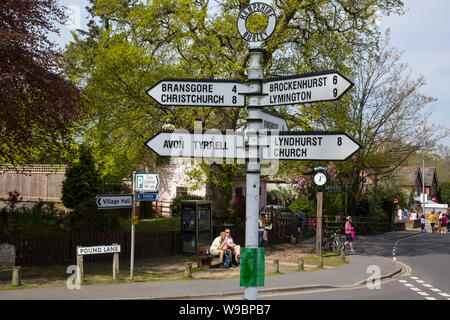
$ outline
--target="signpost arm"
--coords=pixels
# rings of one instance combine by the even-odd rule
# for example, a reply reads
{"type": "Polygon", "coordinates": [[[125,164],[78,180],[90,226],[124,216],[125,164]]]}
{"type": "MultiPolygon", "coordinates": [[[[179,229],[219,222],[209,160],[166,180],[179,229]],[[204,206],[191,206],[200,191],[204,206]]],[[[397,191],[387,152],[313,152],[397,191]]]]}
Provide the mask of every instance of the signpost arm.
{"type": "Polygon", "coordinates": [[[134,258],[135,232],[135,225],[133,222],[133,218],[135,215],[136,208],[135,191],[135,177],[136,173],[137,172],[133,171],[132,178],[132,204],[131,235],[131,242],[130,263],[130,279],[133,280],[134,268],[134,258]]]}

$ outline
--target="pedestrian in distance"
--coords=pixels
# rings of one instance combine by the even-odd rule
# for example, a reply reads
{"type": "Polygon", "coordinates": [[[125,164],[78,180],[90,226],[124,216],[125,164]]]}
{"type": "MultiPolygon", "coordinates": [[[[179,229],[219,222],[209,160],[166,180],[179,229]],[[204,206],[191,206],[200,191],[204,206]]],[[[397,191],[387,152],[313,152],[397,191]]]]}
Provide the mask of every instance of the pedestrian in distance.
{"type": "Polygon", "coordinates": [[[264,231],[265,231],[263,223],[261,219],[261,217],[259,217],[258,222],[258,247],[261,248],[263,247],[263,239],[264,231]]]}
{"type": "Polygon", "coordinates": [[[447,233],[449,233],[450,231],[450,213],[448,213],[446,214],[447,220],[447,233]]]}
{"type": "Polygon", "coordinates": [[[346,218],[345,229],[346,241],[344,242],[342,251],[343,249],[344,253],[347,245],[348,244],[350,244],[351,252],[353,253],[355,252],[352,246],[352,242],[355,235],[355,233],[354,229],[351,224],[352,220],[351,216],[349,216],[346,218]]]}
{"type": "Polygon", "coordinates": [[[445,233],[447,231],[448,225],[448,220],[446,215],[442,215],[441,222],[441,226],[440,231],[441,233],[445,233]]]}
{"type": "Polygon", "coordinates": [[[425,229],[426,220],[424,215],[422,214],[420,221],[421,219],[421,232],[426,232],[425,229]]]}
{"type": "Polygon", "coordinates": [[[398,217],[398,221],[401,221],[402,219],[403,213],[400,207],[399,208],[397,213],[398,217]]]}
{"type": "Polygon", "coordinates": [[[435,230],[436,216],[434,212],[429,215],[428,219],[430,223],[433,235],[435,232],[435,230]]]}
{"type": "Polygon", "coordinates": [[[303,236],[306,236],[306,223],[307,219],[304,213],[299,209],[298,210],[299,217],[298,218],[299,222],[299,226],[301,230],[303,236]]]}

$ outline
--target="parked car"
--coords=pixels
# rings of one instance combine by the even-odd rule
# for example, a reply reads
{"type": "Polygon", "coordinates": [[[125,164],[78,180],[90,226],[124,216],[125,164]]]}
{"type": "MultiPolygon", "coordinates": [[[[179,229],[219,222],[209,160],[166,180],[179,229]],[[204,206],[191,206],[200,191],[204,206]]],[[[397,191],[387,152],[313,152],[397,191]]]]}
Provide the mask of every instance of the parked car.
{"type": "Polygon", "coordinates": [[[292,212],[289,208],[285,206],[275,205],[266,205],[261,209],[260,214],[260,215],[264,217],[265,222],[269,224],[272,222],[272,216],[289,217],[296,218],[297,220],[298,216],[298,215],[292,212]]]}

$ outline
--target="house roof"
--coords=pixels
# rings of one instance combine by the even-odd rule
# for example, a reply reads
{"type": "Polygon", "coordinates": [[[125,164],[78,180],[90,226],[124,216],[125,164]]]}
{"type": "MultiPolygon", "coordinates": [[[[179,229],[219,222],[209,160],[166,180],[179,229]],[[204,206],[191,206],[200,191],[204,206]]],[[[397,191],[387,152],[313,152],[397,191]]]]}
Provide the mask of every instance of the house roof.
{"type": "MultiPolygon", "coordinates": [[[[423,168],[418,166],[407,166],[403,167],[398,167],[395,172],[395,176],[399,177],[403,177],[409,182],[414,185],[417,177],[418,175],[421,183],[422,183],[422,176],[423,168]]],[[[437,181],[436,167],[425,167],[425,175],[424,173],[425,179],[425,186],[432,186],[434,177],[436,177],[436,183],[437,181]]]]}

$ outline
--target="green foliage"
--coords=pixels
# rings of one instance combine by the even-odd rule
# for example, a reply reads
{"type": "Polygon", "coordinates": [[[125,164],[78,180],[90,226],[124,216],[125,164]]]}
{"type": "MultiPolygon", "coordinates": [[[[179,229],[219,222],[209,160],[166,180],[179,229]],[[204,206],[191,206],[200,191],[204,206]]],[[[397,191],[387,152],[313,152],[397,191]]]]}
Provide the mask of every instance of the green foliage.
{"type": "Polygon", "coordinates": [[[180,217],[181,215],[181,202],[185,200],[202,200],[203,198],[199,196],[191,195],[178,195],[178,196],[174,198],[172,203],[170,206],[170,210],[172,217],[180,217]]]}
{"type": "Polygon", "coordinates": [[[442,203],[445,203],[450,205],[450,181],[444,181],[439,184],[440,190],[440,199],[442,203]]]}
{"type": "MultiPolygon", "coordinates": [[[[139,232],[153,232],[176,231],[181,231],[181,222],[179,217],[161,217],[159,218],[145,221],[139,220],[138,224],[135,226],[135,230],[139,232]]],[[[120,219],[121,229],[124,231],[129,231],[131,226],[131,219],[120,219]]]]}
{"type": "Polygon", "coordinates": [[[306,214],[305,215],[312,217],[316,216],[316,206],[315,201],[304,197],[300,197],[296,199],[295,199],[293,203],[289,206],[289,209],[294,212],[297,212],[297,208],[298,209],[306,214]]]}
{"type": "Polygon", "coordinates": [[[67,171],[65,180],[62,187],[62,195],[61,199],[64,205],[68,208],[74,208],[83,201],[87,199],[96,197],[102,191],[102,183],[99,171],[95,165],[94,159],[91,153],[90,148],[85,145],[81,145],[77,162],[73,162],[67,171]]]}
{"type": "Polygon", "coordinates": [[[66,231],[66,219],[67,217],[65,211],[57,208],[55,203],[40,201],[31,208],[24,207],[11,209],[6,207],[0,211],[0,232],[7,235],[19,233],[36,234],[59,234],[66,231]]]}
{"type": "Polygon", "coordinates": [[[101,210],[97,208],[96,200],[90,199],[86,199],[80,203],[68,214],[67,227],[69,231],[74,233],[95,232],[101,232],[120,231],[121,227],[120,222],[120,218],[118,214],[109,210],[101,210]]]}
{"type": "Polygon", "coordinates": [[[293,202],[295,200],[295,196],[288,190],[284,188],[277,186],[277,189],[267,192],[267,203],[269,204],[286,206],[290,206],[293,202]]]}

